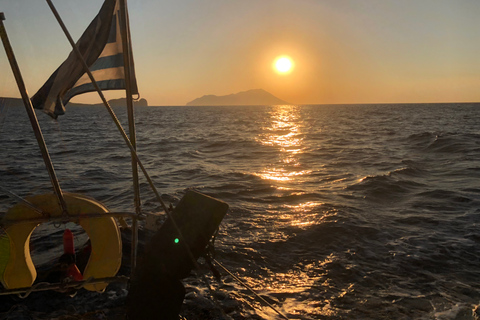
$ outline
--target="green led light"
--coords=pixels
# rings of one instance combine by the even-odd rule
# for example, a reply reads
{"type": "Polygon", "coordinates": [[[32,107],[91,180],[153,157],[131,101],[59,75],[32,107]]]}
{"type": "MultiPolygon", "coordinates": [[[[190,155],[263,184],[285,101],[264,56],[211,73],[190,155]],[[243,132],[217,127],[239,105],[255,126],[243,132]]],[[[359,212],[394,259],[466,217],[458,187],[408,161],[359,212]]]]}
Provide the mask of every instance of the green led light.
{"type": "Polygon", "coordinates": [[[175,244],[178,244],[179,242],[179,238],[175,238],[174,241],[175,244]]]}

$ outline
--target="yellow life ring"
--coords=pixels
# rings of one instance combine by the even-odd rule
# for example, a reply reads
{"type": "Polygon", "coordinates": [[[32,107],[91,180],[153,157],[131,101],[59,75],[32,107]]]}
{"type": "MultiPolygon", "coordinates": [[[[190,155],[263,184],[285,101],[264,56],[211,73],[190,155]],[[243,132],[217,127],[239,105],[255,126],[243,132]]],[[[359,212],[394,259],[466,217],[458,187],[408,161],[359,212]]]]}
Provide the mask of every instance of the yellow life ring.
{"type": "MultiPolygon", "coordinates": [[[[122,252],[122,247],[120,231],[113,217],[97,217],[95,218],[81,218],[74,222],[81,225],[90,238],[92,248],[89,260],[83,274],[84,279],[110,277],[115,276],[121,266],[122,252]]],[[[3,273],[0,277],[0,281],[6,289],[11,289],[31,287],[37,276],[36,270],[31,258],[29,244],[31,235],[38,224],[30,222],[25,222],[9,226],[4,230],[8,236],[10,252],[3,273]]],[[[94,213],[107,213],[108,209],[98,201],[79,194],[63,193],[69,215],[78,216],[94,213]]],[[[62,211],[54,194],[45,194],[29,197],[24,199],[52,217],[58,217],[62,215],[62,211]]],[[[24,203],[18,203],[7,211],[4,220],[21,222],[21,220],[38,218],[40,214],[24,203]]],[[[85,289],[92,291],[103,291],[108,284],[104,283],[84,285],[85,289]]]]}

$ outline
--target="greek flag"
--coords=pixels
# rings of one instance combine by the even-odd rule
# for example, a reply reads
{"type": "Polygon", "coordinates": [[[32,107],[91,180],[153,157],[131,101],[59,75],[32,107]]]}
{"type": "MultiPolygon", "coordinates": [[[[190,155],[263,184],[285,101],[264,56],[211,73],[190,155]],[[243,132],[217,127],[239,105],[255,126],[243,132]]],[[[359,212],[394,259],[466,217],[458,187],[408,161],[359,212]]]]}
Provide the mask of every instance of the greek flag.
{"type": "MultiPolygon", "coordinates": [[[[106,0],[98,14],[90,24],[77,42],[77,46],[101,90],[125,89],[124,59],[123,55],[124,49],[122,43],[121,24],[126,24],[128,33],[128,13],[126,21],[121,21],[119,0],[106,0]]],[[[76,95],[88,92],[95,91],[94,87],[73,50],[67,58],[31,99],[34,108],[41,109],[54,118],[64,114],[66,104],[76,95]]],[[[132,59],[130,59],[132,94],[138,94],[132,59]]],[[[128,44],[131,52],[131,43],[128,44]]]]}

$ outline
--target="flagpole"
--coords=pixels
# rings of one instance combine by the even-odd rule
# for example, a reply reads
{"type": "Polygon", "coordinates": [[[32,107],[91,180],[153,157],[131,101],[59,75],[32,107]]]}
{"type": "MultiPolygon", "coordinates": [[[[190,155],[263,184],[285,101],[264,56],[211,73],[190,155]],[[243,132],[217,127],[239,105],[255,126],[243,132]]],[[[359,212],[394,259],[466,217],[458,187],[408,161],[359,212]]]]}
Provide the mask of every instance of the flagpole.
{"type": "Polygon", "coordinates": [[[136,151],[132,145],[129,138],[125,132],[123,128],[108,102],[105,97],[102,91],[98,85],[83,57],[66,27],[51,0],[46,0],[46,1],[68,40],[83,67],[91,82],[94,87],[107,110],[112,118],[127,146],[134,155],[137,162],[151,188],[166,214],[170,217],[170,212],[168,208],[162,199],[151,178],[140,160],[136,151]]]}
{"type": "Polygon", "coordinates": [[[0,12],[0,35],[13,73],[25,107],[33,130],[49,175],[54,191],[57,197],[58,203],[62,209],[63,215],[68,215],[66,203],[50,157],[43,135],[30,99],[19,67],[5,29],[3,22],[5,19],[3,12],[0,12]]]}
{"type": "MultiPolygon", "coordinates": [[[[120,0],[120,27],[121,31],[124,63],[125,82],[126,98],[128,115],[129,133],[130,141],[135,151],[137,150],[136,145],[136,138],[135,121],[131,81],[132,77],[131,72],[131,64],[130,35],[128,28],[127,0],[120,0]]],[[[132,151],[131,154],[132,175],[134,191],[134,199],[135,211],[138,217],[141,212],[140,191],[139,184],[138,167],[135,155],[132,151]]],[[[132,237],[133,237],[131,254],[132,272],[135,268],[137,251],[138,231],[138,226],[137,219],[133,219],[132,226],[132,237]]]]}

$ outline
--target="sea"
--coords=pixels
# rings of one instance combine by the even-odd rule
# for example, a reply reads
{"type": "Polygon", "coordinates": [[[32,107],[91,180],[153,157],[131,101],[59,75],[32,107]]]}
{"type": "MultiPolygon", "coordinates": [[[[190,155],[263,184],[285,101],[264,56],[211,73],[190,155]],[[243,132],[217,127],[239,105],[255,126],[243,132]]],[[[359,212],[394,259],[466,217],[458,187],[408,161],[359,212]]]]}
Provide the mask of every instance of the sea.
{"type": "MultiPolygon", "coordinates": [[[[228,203],[229,210],[221,225],[215,243],[215,257],[231,274],[216,266],[222,277],[218,282],[204,264],[184,281],[187,292],[180,319],[433,319],[480,319],[480,103],[441,104],[309,105],[178,107],[138,107],[135,111],[138,155],[166,203],[175,206],[187,190],[195,190],[228,203]],[[277,310],[257,298],[243,283],[277,310]]],[[[113,211],[133,211],[133,192],[129,150],[104,107],[70,107],[55,121],[39,111],[37,114],[62,190],[92,196],[113,211]]],[[[0,213],[4,213],[20,199],[53,191],[26,113],[21,106],[0,107],[0,213]]],[[[128,291],[123,284],[113,284],[102,294],[81,290],[73,297],[59,293],[33,292],[26,298],[2,297],[0,301],[0,319],[123,319],[123,307],[128,291]]],[[[33,260],[39,269],[62,254],[63,225],[42,224],[33,233],[31,243],[33,260]]],[[[163,210],[142,175],[140,181],[143,212],[162,214],[163,210]]],[[[123,126],[127,125],[125,108],[113,108],[123,126]]],[[[81,230],[75,230],[76,244],[84,239],[81,230]]],[[[142,223],[140,232],[147,233],[142,223]]]]}

